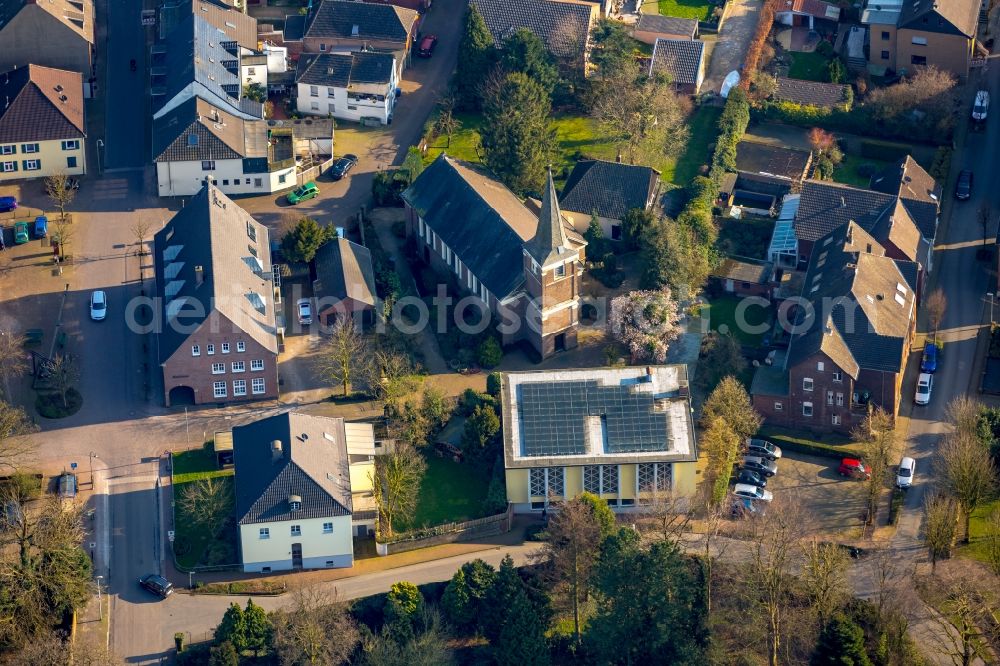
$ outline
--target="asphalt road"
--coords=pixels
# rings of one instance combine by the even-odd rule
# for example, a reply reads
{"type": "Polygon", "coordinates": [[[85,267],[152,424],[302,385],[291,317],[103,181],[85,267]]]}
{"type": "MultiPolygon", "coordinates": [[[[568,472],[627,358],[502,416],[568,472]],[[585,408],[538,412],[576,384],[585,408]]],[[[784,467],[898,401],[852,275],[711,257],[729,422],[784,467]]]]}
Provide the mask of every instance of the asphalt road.
{"type": "Polygon", "coordinates": [[[141,11],[144,3],[134,0],[107,0],[107,39],[105,47],[107,69],[105,98],[106,114],[105,149],[103,156],[105,170],[116,169],[142,168],[145,164],[145,147],[149,144],[147,96],[145,83],[148,79],[146,65],[145,29],[141,25],[141,11]],[[136,62],[136,71],[131,71],[130,62],[133,58],[136,62]]]}

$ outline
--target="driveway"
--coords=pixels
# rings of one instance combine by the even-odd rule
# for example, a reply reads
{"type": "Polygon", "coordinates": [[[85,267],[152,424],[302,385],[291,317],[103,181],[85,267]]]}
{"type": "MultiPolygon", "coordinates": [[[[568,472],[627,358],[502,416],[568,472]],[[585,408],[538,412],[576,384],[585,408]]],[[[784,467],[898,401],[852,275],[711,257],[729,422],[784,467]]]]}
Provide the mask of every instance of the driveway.
{"type": "Polygon", "coordinates": [[[749,44],[757,27],[762,0],[730,0],[727,4],[722,26],[711,54],[709,70],[701,90],[719,93],[723,81],[730,72],[739,69],[742,64],[749,44]]]}
{"type": "MultiPolygon", "coordinates": [[[[837,473],[838,460],[785,451],[782,459],[778,461],[778,473],[769,480],[767,489],[773,492],[776,498],[783,494],[794,497],[797,504],[806,509],[814,527],[819,532],[830,534],[859,529],[864,510],[864,483],[845,479],[837,473]]],[[[857,538],[855,534],[841,534],[843,538],[857,538]]]]}

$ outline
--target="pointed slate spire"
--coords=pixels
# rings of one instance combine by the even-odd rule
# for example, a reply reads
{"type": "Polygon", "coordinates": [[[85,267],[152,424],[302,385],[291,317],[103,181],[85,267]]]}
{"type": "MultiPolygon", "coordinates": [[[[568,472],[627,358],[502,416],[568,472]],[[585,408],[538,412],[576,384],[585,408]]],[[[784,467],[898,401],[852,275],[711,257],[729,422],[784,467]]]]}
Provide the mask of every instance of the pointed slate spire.
{"type": "Polygon", "coordinates": [[[547,175],[547,185],[542,197],[538,225],[535,237],[530,242],[527,249],[531,257],[544,269],[547,263],[559,259],[561,254],[569,248],[563,224],[551,170],[549,169],[547,175]]]}

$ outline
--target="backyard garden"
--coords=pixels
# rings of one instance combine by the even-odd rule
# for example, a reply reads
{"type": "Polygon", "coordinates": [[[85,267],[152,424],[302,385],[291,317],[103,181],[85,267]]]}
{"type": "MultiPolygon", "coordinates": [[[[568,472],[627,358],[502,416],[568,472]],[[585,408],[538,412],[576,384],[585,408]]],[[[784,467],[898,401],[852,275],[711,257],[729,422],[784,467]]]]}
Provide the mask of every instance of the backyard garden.
{"type": "Polygon", "coordinates": [[[202,449],[179,452],[172,455],[174,522],[175,537],[172,548],[178,568],[189,569],[199,566],[218,566],[238,563],[237,536],[232,514],[235,502],[234,468],[219,469],[211,442],[206,442],[202,449]],[[196,496],[198,501],[189,501],[196,496]]]}

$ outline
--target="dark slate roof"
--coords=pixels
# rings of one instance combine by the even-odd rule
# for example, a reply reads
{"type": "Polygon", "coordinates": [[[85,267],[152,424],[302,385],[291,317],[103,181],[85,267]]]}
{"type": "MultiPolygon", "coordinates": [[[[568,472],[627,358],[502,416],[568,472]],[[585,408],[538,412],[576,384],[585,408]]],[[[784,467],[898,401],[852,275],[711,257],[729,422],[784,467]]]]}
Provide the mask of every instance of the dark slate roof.
{"type": "Polygon", "coordinates": [[[704,58],[705,44],[700,41],[657,38],[654,47],[650,67],[650,76],[655,72],[666,73],[674,84],[697,84],[704,58]]]}
{"type": "Polygon", "coordinates": [[[356,52],[351,54],[337,53],[328,53],[316,55],[303,54],[298,63],[296,74],[296,83],[323,86],[346,88],[353,84],[388,84],[392,79],[395,57],[390,53],[356,52]]]}
{"type": "Polygon", "coordinates": [[[542,196],[536,234],[529,243],[525,246],[530,256],[545,270],[550,264],[562,263],[562,255],[570,251],[572,247],[568,241],[551,172],[547,174],[546,188],[542,196]]]}
{"type": "Polygon", "coordinates": [[[167,161],[188,161],[238,159],[249,157],[267,157],[265,147],[246,141],[248,133],[252,135],[254,129],[253,124],[265,121],[245,121],[195,96],[153,121],[153,150],[154,162],[167,161]]]}
{"type": "Polygon", "coordinates": [[[306,26],[306,22],[307,16],[296,14],[294,15],[286,15],[282,35],[283,41],[301,41],[304,35],[306,26]]]}
{"type": "Polygon", "coordinates": [[[911,217],[920,230],[924,238],[932,240],[936,237],[937,223],[942,191],[941,186],[909,155],[871,178],[870,189],[899,196],[911,217]]]}
{"type": "Polygon", "coordinates": [[[6,27],[22,10],[31,16],[29,20],[19,25],[32,25],[43,16],[48,16],[64,25],[91,44],[94,44],[94,20],[95,10],[93,0],[49,0],[45,1],[23,0],[0,0],[0,29],[6,27]]]}
{"type": "Polygon", "coordinates": [[[418,16],[416,11],[395,6],[345,0],[321,0],[319,7],[315,9],[303,36],[313,38],[363,39],[394,41],[404,44],[418,16]],[[358,34],[353,34],[356,26],[358,34]]]}
{"type": "Polygon", "coordinates": [[[343,419],[308,415],[296,412],[288,412],[233,428],[236,497],[235,514],[240,524],[346,516],[352,513],[349,461],[343,419]],[[301,498],[301,510],[292,512],[289,505],[290,495],[301,498]],[[280,441],[280,451],[274,453],[271,446],[273,441],[280,441]]]}
{"type": "Polygon", "coordinates": [[[765,261],[752,259],[729,257],[723,259],[711,273],[711,277],[755,284],[766,284],[771,278],[773,271],[773,264],[765,261]]]}
{"type": "Polygon", "coordinates": [[[788,362],[789,368],[818,352],[823,352],[843,370],[856,379],[861,369],[901,372],[912,319],[915,315],[916,263],[894,260],[884,255],[884,248],[857,224],[847,223],[827,234],[814,247],[806,277],[802,296],[813,303],[814,314],[803,322],[804,332],[794,335],[790,343],[788,362]]]}
{"type": "Polygon", "coordinates": [[[850,221],[855,221],[865,229],[871,229],[886,210],[894,204],[895,196],[826,181],[807,180],[803,182],[799,206],[794,225],[796,236],[800,241],[816,241],[850,221]]]}
{"type": "Polygon", "coordinates": [[[562,2],[558,0],[470,0],[470,4],[476,7],[483,17],[496,45],[500,45],[506,38],[521,28],[527,28],[537,36],[553,54],[563,57],[574,57],[584,51],[588,43],[592,20],[596,15],[596,8],[592,5],[575,2],[562,2]]]}
{"type": "Polygon", "coordinates": [[[835,106],[844,104],[847,86],[838,84],[800,80],[782,77],[777,77],[778,88],[773,98],[799,104],[824,108],[831,108],[835,106]]]}
{"type": "Polygon", "coordinates": [[[220,323],[242,331],[264,348],[277,355],[276,316],[270,272],[271,262],[267,228],[257,222],[245,211],[214,186],[208,185],[192,198],[153,238],[157,296],[163,300],[162,329],[158,339],[159,358],[161,363],[169,359],[196,329],[215,313],[230,323],[220,323]],[[203,284],[198,286],[195,267],[202,267],[203,284]]]}
{"type": "Polygon", "coordinates": [[[666,35],[684,35],[689,36],[693,39],[698,27],[698,23],[696,19],[681,18],[644,13],[640,17],[635,27],[636,31],[656,33],[666,35]]]}
{"type": "Polygon", "coordinates": [[[743,140],[737,146],[736,167],[738,171],[756,174],[767,174],[795,181],[799,181],[806,177],[808,168],[811,162],[811,155],[809,151],[743,140]]]}
{"type": "Polygon", "coordinates": [[[589,215],[595,211],[603,218],[622,220],[628,211],[636,208],[645,209],[658,184],[660,172],[650,167],[600,160],[582,160],[576,163],[565,184],[559,201],[563,209],[589,215]]]}
{"type": "Polygon", "coordinates": [[[428,166],[403,194],[403,198],[487,288],[496,298],[503,299],[523,285],[523,245],[536,234],[538,219],[510,190],[482,169],[443,154],[428,166]]]}
{"type": "Polygon", "coordinates": [[[202,17],[230,40],[234,41],[247,49],[257,50],[257,22],[255,18],[217,0],[166,0],[160,8],[158,31],[161,38],[169,34],[186,16],[191,14],[202,17]]]}
{"type": "Polygon", "coordinates": [[[344,238],[338,238],[328,242],[319,248],[315,256],[315,268],[317,276],[314,286],[314,291],[320,298],[334,298],[340,300],[348,297],[356,301],[374,306],[376,299],[376,288],[371,253],[367,248],[344,238]]]}
{"type": "Polygon", "coordinates": [[[0,143],[73,139],[85,137],[84,109],[82,76],[78,73],[34,65],[27,65],[0,75],[0,99],[5,106],[0,107],[0,143]]]}
{"type": "Polygon", "coordinates": [[[912,1],[904,2],[897,25],[899,27],[928,32],[957,35],[972,38],[976,35],[981,4],[980,0],[923,0],[922,2],[912,1]]]}

